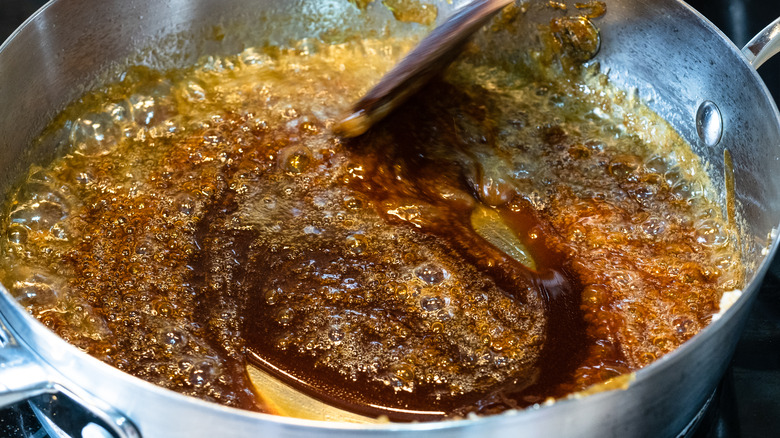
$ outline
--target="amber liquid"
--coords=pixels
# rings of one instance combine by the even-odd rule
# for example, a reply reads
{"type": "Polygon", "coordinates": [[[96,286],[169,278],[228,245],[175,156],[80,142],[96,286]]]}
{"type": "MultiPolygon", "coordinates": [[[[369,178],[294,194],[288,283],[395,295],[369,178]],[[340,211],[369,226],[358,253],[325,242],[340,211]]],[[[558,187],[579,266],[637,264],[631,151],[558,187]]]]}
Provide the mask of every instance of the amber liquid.
{"type": "Polygon", "coordinates": [[[113,366],[164,387],[229,406],[266,410],[245,374],[248,361],[335,406],[401,421],[495,413],[560,397],[641,367],[679,346],[708,323],[723,292],[740,287],[743,276],[734,233],[725,220],[700,162],[668,125],[647,109],[589,75],[562,78],[538,65],[509,72],[467,57],[446,76],[365,136],[345,143],[329,131],[338,117],[410,44],[361,43],[302,50],[250,49],[236,57],[205,60],[193,69],[163,73],[132,69],[123,81],[86,96],[60,116],[40,141],[62,143],[63,157],[31,171],[9,204],[4,219],[0,278],[22,305],[63,338],[113,366]],[[533,259],[532,267],[477,231],[471,218],[478,209],[493,212],[533,259]]]}

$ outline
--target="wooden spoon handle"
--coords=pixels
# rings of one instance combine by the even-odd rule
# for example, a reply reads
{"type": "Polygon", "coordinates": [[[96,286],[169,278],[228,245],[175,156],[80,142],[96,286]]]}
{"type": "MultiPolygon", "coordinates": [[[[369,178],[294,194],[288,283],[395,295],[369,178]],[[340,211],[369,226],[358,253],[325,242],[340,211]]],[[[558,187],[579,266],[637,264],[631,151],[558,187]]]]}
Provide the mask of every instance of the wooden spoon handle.
{"type": "Polygon", "coordinates": [[[364,133],[374,124],[386,116],[405,101],[433,77],[447,67],[459,54],[465,41],[499,11],[515,0],[475,0],[460,9],[443,23],[437,27],[416,46],[406,57],[381,79],[379,83],[354,105],[347,116],[336,126],[336,132],[343,137],[355,137],[364,133]]]}

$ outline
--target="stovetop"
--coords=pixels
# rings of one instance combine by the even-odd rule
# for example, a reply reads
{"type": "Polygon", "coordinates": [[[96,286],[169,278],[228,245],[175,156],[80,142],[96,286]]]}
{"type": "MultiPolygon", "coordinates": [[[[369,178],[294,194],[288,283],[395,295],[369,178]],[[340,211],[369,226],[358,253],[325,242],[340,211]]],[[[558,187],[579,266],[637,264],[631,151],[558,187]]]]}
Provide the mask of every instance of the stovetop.
{"type": "MultiPolygon", "coordinates": [[[[730,367],[713,399],[700,426],[693,436],[697,438],[759,438],[780,436],[780,257],[776,257],[762,286],[730,367]]],[[[688,3],[712,21],[740,47],[772,20],[780,15],[780,0],[690,0],[688,3]]],[[[26,18],[46,2],[42,0],[0,0],[0,41],[4,40],[26,18]]],[[[776,100],[780,101],[780,55],[761,67],[759,71],[776,100]]],[[[10,421],[23,421],[28,425],[35,422],[33,413],[22,409],[0,411],[0,435],[8,438],[9,429],[2,427],[10,421]]],[[[28,426],[25,436],[45,437],[39,427],[28,426]]]]}

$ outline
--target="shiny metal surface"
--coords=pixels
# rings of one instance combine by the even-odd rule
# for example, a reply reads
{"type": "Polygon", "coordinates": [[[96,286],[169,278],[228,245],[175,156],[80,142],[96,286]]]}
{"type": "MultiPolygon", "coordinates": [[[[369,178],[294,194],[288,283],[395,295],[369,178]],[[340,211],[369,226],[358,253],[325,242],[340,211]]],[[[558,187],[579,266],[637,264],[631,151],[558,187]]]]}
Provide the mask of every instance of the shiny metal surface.
{"type": "Polygon", "coordinates": [[[24,346],[20,345],[0,320],[0,362],[0,406],[10,405],[19,401],[25,400],[45,392],[51,387],[51,376],[32,352],[24,346]]]}
{"type": "MultiPolygon", "coordinates": [[[[707,163],[715,183],[723,190],[723,151],[727,147],[733,159],[737,205],[745,224],[743,247],[753,270],[742,297],[719,319],[676,351],[640,371],[630,387],[487,418],[431,423],[358,426],[301,421],[236,410],[185,397],[136,379],[81,353],[29,316],[4,289],[0,294],[0,317],[19,346],[28,349],[47,377],[30,379],[68,388],[83,399],[99,400],[104,409],[114,409],[131,419],[143,437],[189,437],[194,436],[375,437],[406,436],[424,437],[509,436],[654,437],[673,436],[682,431],[709,396],[724,371],[777,241],[768,237],[780,221],[780,117],[761,80],[739,50],[696,12],[675,0],[606,0],[609,14],[596,22],[601,31],[602,49],[595,60],[618,86],[635,92],[675,126],[707,163]],[[716,147],[707,146],[697,135],[695,114],[701,103],[710,100],[722,110],[723,136],[716,147]]],[[[129,0],[121,2],[94,0],[54,0],[0,48],[0,101],[5,103],[0,123],[2,158],[0,162],[0,192],[4,193],[30,163],[54,153],[57,145],[35,154],[26,147],[56,112],[101,77],[109,68],[143,47],[154,47],[136,60],[155,66],[182,65],[205,53],[229,53],[246,42],[283,41],[291,37],[317,37],[361,15],[345,0],[250,1],[234,0],[129,0]],[[241,35],[218,42],[203,37],[204,30],[221,23],[236,23],[241,35]],[[262,17],[284,16],[289,11],[312,15],[296,24],[262,17]],[[167,47],[174,56],[162,56],[167,47]]],[[[389,32],[422,32],[418,27],[397,25],[377,7],[360,24],[368,28],[386,25],[389,32]]],[[[464,2],[449,5],[445,0],[438,3],[445,15],[464,2]]],[[[0,354],[9,352],[7,341],[0,354]]],[[[9,384],[0,373],[0,384],[9,384]]]]}
{"type": "Polygon", "coordinates": [[[752,64],[754,68],[758,68],[767,60],[779,52],[780,52],[780,17],[764,29],[750,41],[746,44],[742,51],[748,61],[752,64]]]}
{"type": "Polygon", "coordinates": [[[140,434],[130,420],[117,412],[113,408],[74,385],[68,385],[81,393],[80,396],[56,382],[66,382],[59,372],[45,363],[29,348],[19,343],[4,324],[0,314],[0,337],[4,340],[0,345],[0,407],[27,400],[44,427],[51,429],[50,436],[82,436],[74,434],[67,435],[57,423],[64,420],[69,430],[79,430],[90,425],[90,430],[102,430],[111,438],[140,438],[140,434]],[[56,406],[56,414],[52,406],[56,406]]]}
{"type": "Polygon", "coordinates": [[[712,101],[705,101],[700,105],[696,115],[696,126],[699,137],[707,146],[714,146],[719,143],[723,132],[723,120],[719,108],[712,101]]]}

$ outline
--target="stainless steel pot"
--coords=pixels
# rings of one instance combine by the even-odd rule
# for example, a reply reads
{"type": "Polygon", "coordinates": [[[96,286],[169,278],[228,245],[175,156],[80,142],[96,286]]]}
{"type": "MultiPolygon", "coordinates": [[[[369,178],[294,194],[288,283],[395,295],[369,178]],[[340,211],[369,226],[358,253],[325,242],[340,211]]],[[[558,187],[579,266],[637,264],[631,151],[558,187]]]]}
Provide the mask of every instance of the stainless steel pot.
{"type": "MultiPolygon", "coordinates": [[[[708,170],[725,197],[724,148],[731,152],[738,210],[744,222],[743,245],[747,261],[753,268],[743,295],[725,314],[677,350],[638,372],[629,387],[486,418],[430,423],[362,426],[311,422],[240,411],[189,398],[136,379],[78,351],[35,320],[0,286],[0,406],[28,399],[47,427],[74,435],[124,437],[257,436],[311,437],[316,436],[384,437],[410,435],[421,437],[500,436],[658,437],[685,434],[725,370],[776,245],[780,211],[780,114],[754,69],[780,48],[780,19],[740,51],[713,26],[684,3],[674,0],[606,0],[609,14],[599,21],[603,46],[596,60],[617,86],[634,91],[681,133],[709,165],[708,170]],[[54,405],[70,409],[53,416],[54,405]]],[[[395,23],[384,8],[376,6],[363,16],[346,0],[129,0],[112,2],[100,0],[53,0],[31,18],[0,48],[0,102],[4,103],[0,123],[0,193],[5,193],[31,163],[53,154],[56,145],[33,152],[28,146],[56,112],[111,71],[111,66],[146,48],[135,60],[159,67],[183,65],[206,53],[223,54],[237,51],[242,45],[327,35],[327,31],[357,22],[368,31],[385,28],[388,32],[423,32],[423,28],[395,23]],[[216,24],[231,29],[223,41],[204,37],[216,24]]],[[[442,18],[466,1],[437,2],[442,18]]]]}

